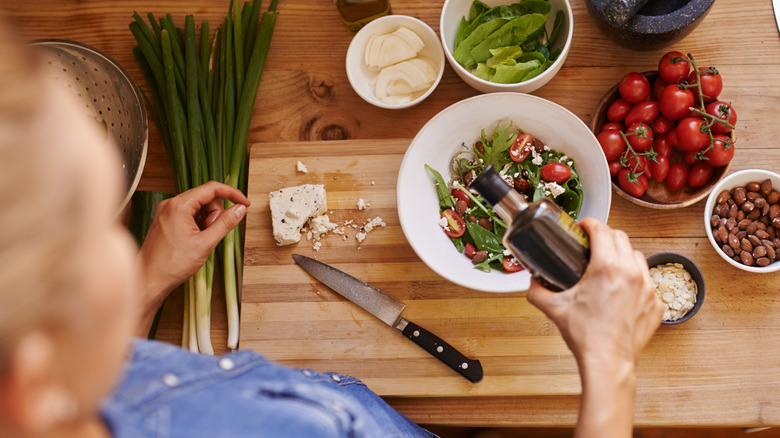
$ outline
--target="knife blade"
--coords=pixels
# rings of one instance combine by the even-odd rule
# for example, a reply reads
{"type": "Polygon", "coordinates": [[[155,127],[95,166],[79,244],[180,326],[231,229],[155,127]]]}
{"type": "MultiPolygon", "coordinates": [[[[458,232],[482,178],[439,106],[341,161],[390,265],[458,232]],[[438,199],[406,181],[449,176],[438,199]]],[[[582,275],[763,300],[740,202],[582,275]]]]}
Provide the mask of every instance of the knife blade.
{"type": "Polygon", "coordinates": [[[414,323],[403,318],[402,313],[406,306],[403,302],[371,285],[329,265],[302,255],[293,254],[293,258],[298,265],[315,278],[345,298],[400,332],[409,339],[474,384],[483,379],[483,371],[480,361],[468,358],[437,336],[414,323]]]}
{"type": "Polygon", "coordinates": [[[780,31],[780,0],[772,0],[772,1],[774,12],[776,23],[778,27],[778,31],[780,31]]]}

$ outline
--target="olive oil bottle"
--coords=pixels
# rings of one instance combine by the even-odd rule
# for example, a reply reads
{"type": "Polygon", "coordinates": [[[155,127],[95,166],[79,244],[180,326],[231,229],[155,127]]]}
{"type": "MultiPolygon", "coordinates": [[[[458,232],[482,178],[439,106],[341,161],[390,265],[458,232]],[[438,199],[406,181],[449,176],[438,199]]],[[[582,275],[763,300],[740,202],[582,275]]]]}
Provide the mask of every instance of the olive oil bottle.
{"type": "Polygon", "coordinates": [[[522,195],[507,184],[490,165],[472,182],[469,188],[475,190],[491,205],[499,216],[507,222],[507,228],[502,242],[531,273],[535,280],[551,290],[558,291],[567,289],[577,283],[584,273],[590,257],[589,241],[585,231],[565,212],[556,204],[547,198],[531,203],[525,200],[522,195]]]}
{"type": "Polygon", "coordinates": [[[341,14],[344,23],[349,31],[354,33],[361,29],[364,25],[373,20],[391,13],[390,5],[388,0],[334,0],[341,14]]]}

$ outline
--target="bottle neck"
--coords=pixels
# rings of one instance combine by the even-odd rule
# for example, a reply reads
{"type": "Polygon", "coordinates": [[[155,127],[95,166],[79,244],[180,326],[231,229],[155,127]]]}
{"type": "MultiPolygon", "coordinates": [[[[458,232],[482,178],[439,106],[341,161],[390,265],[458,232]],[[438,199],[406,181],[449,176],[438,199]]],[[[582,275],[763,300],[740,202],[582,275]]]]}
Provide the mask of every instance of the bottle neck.
{"type": "Polygon", "coordinates": [[[515,190],[509,190],[503,198],[497,203],[493,207],[499,217],[500,217],[506,221],[507,225],[510,225],[511,223],[518,214],[528,208],[529,204],[520,193],[515,190]]]}

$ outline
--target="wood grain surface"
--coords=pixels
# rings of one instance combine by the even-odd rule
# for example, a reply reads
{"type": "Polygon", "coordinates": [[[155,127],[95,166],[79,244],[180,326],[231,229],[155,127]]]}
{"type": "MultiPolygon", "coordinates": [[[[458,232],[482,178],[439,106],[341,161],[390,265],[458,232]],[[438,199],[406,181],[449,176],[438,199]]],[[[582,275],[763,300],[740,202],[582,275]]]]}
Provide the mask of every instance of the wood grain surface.
{"type": "MultiPolygon", "coordinates": [[[[344,69],[344,58],[351,36],[344,28],[332,3],[324,0],[280,0],[277,26],[248,136],[252,145],[252,206],[247,223],[247,262],[241,344],[292,365],[354,373],[388,396],[388,401],[415,421],[428,424],[562,426],[575,424],[579,386],[573,360],[552,325],[526,303],[523,294],[493,295],[458,288],[435,275],[417,259],[402,235],[394,209],[395,175],[405,146],[428,119],[454,102],[478,94],[459,79],[448,65],[438,89],[422,104],[404,111],[380,110],[362,101],[350,88],[344,69]],[[317,257],[378,286],[409,304],[405,314],[471,356],[481,358],[488,377],[478,385],[465,384],[436,360],[303,274],[290,260],[291,248],[276,248],[270,238],[264,192],[302,182],[325,182],[335,219],[380,215],[389,226],[371,233],[363,244],[328,237],[317,257]],[[301,157],[312,171],[304,176],[294,173],[295,157],[301,157]],[[373,204],[370,210],[357,213],[354,202],[362,196],[373,204]]],[[[704,272],[708,293],[701,311],[685,325],[660,329],[640,360],[636,420],[638,425],[780,425],[780,297],[780,275],[748,275],[721,261],[706,240],[702,224],[703,203],[673,212],[645,210],[615,196],[609,223],[628,232],[637,248],[648,254],[670,249],[692,258],[704,272]]],[[[559,74],[535,95],[560,103],[587,122],[602,94],[627,72],[652,70],[663,52],[672,49],[694,54],[699,61],[717,66],[724,78],[723,96],[739,109],[739,130],[736,156],[731,172],[744,168],[780,169],[776,118],[780,100],[780,40],[769,0],[716,1],[705,21],[685,39],[662,51],[636,52],[620,48],[600,34],[588,16],[582,0],[572,0],[575,32],[571,52],[559,74]]],[[[132,57],[133,40],[127,28],[132,11],[172,14],[181,23],[186,13],[216,23],[227,11],[226,1],[209,1],[3,0],[0,10],[28,38],[66,38],[93,45],[118,60],[142,87],[146,87],[132,57]]],[[[139,189],[174,191],[174,184],[160,139],[152,126],[146,169],[139,189]]],[[[442,1],[392,0],[393,12],[418,17],[437,30],[442,1]]],[[[175,293],[167,302],[159,338],[176,343],[181,331],[181,296],[175,293]]],[[[213,335],[216,351],[224,351],[225,322],[220,295],[215,293],[213,335]]],[[[310,256],[314,251],[304,241],[294,249],[310,256]]]]}

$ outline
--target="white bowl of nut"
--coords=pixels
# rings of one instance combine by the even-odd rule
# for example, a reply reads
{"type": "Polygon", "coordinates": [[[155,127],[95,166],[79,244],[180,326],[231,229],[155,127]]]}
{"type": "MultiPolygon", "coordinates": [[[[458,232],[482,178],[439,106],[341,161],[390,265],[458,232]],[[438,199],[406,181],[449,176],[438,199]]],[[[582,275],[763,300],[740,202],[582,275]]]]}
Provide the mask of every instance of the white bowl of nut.
{"type": "Polygon", "coordinates": [[[707,200],[705,207],[704,221],[709,240],[719,255],[730,264],[745,271],[760,273],[774,272],[780,270],[780,175],[770,171],[755,169],[748,169],[730,175],[719,182],[713,189],[707,200]]]}

